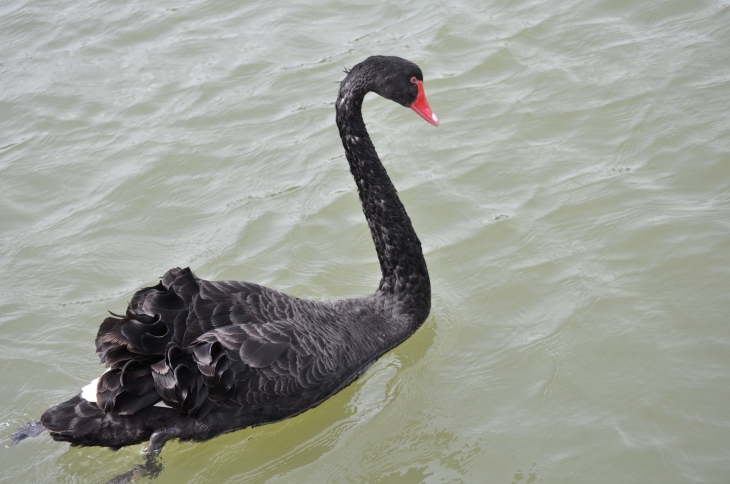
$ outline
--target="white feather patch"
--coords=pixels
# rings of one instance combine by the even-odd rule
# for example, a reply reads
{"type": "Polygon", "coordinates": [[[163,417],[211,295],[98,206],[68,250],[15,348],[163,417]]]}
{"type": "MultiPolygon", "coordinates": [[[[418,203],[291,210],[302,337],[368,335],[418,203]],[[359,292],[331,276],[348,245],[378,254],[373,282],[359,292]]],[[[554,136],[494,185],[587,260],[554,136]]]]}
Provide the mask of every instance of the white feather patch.
{"type": "MultiPolygon", "coordinates": [[[[87,385],[82,388],[81,393],[81,397],[87,401],[96,403],[97,401],[96,395],[97,391],[97,386],[99,381],[101,377],[100,377],[93,380],[87,385]]],[[[111,369],[106,369],[102,375],[108,372],[111,369]]]]}
{"type": "Polygon", "coordinates": [[[87,385],[82,388],[81,393],[81,398],[82,398],[89,402],[96,402],[97,387],[100,377],[92,381],[87,385]]]}
{"type": "MultiPolygon", "coordinates": [[[[90,382],[90,383],[82,388],[81,393],[81,398],[82,398],[89,402],[97,402],[96,396],[98,383],[101,377],[99,377],[90,382]]],[[[165,408],[173,408],[168,405],[163,402],[164,401],[160,401],[153,405],[155,406],[165,408]]],[[[108,368],[104,373],[108,372],[109,370],[108,368]]]]}

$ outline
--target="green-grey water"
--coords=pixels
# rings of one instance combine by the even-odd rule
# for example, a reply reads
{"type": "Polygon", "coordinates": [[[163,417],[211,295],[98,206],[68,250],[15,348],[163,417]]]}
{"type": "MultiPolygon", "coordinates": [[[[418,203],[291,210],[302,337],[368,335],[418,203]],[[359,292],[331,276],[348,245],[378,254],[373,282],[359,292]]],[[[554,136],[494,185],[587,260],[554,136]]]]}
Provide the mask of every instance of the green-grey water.
{"type": "MultiPolygon", "coordinates": [[[[365,101],[364,114],[370,133],[422,240],[434,288],[432,315],[414,337],[381,358],[361,379],[315,409],[281,423],[240,431],[200,444],[172,442],[163,450],[160,483],[533,483],[712,483],[730,480],[730,57],[730,2],[716,0],[635,2],[566,0],[359,2],[63,2],[4,0],[0,12],[0,438],[76,392],[101,372],[92,342],[107,310],[121,312],[136,289],[153,284],[169,268],[188,265],[203,279],[244,279],[312,299],[368,295],[379,282],[378,264],[334,122],[334,100],[342,71],[372,54],[400,55],[418,63],[424,72],[429,100],[442,125],[435,130],[412,112],[373,95],[365,101]]],[[[101,482],[142,462],[142,445],[122,449],[72,448],[44,435],[0,451],[0,483],[101,482]]]]}

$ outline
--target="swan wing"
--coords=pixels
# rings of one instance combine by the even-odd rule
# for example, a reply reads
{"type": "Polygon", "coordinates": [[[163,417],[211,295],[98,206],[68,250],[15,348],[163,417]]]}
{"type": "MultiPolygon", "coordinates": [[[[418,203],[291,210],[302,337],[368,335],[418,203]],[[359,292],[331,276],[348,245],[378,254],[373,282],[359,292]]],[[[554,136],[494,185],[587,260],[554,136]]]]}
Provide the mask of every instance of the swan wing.
{"type": "Polygon", "coordinates": [[[188,269],[177,268],[165,273],[159,285],[142,289],[135,294],[124,316],[113,315],[100,326],[96,341],[97,351],[109,370],[101,376],[97,385],[97,403],[106,413],[133,414],[160,401],[184,414],[198,418],[205,415],[218,405],[233,406],[269,405],[282,400],[307,400],[310,389],[322,384],[337,371],[332,353],[337,347],[338,335],[329,331],[326,325],[316,325],[324,310],[310,302],[304,309],[302,300],[258,285],[234,281],[207,281],[199,279],[188,269]]]}

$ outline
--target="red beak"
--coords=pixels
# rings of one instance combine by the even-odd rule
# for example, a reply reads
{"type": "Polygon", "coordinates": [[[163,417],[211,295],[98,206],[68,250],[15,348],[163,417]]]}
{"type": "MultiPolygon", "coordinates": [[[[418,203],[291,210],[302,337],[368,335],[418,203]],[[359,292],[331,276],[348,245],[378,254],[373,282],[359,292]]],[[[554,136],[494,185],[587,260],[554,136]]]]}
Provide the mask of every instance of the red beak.
{"type": "Polygon", "coordinates": [[[431,109],[426,98],[423,81],[416,81],[418,92],[417,100],[410,106],[413,110],[431,124],[437,127],[440,124],[438,119],[431,109]]]}

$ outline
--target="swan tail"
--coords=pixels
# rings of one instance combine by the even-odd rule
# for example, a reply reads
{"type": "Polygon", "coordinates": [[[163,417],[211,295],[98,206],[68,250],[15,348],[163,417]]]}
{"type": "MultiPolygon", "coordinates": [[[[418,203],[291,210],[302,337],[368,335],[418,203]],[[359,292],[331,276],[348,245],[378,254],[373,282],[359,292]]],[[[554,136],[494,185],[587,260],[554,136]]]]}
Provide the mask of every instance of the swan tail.
{"type": "Polygon", "coordinates": [[[123,415],[115,413],[105,413],[96,403],[87,401],[79,394],[74,397],[50,408],[43,413],[40,422],[49,432],[54,440],[69,442],[76,445],[97,446],[103,446],[115,448],[138,443],[148,440],[157,429],[163,428],[180,419],[172,409],[152,406],[145,408],[133,415],[123,415]]]}

